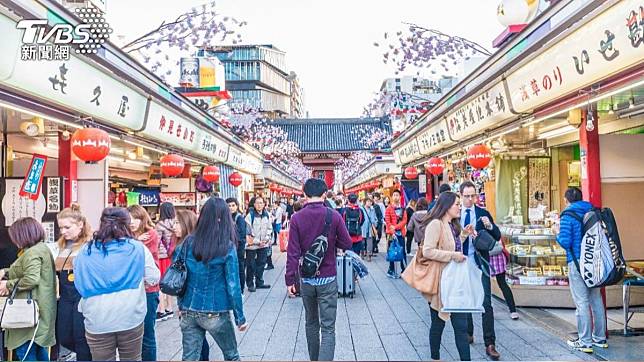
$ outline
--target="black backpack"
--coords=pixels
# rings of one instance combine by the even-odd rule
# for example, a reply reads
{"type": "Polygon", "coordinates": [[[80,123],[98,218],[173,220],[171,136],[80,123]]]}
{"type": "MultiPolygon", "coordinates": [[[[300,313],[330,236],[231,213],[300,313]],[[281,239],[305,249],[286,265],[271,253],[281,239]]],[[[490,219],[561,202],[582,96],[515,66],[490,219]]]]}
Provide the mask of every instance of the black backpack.
{"type": "Polygon", "coordinates": [[[382,210],[378,204],[376,204],[372,207],[374,208],[377,220],[379,223],[383,221],[384,217],[382,210]]]}
{"type": "Polygon", "coordinates": [[[357,236],[362,235],[362,227],[361,229],[362,221],[362,213],[360,209],[355,209],[348,206],[345,210],[344,215],[345,223],[349,233],[349,235],[353,236],[357,236]]]}
{"type": "Polygon", "coordinates": [[[328,234],[332,216],[331,209],[327,208],[323,233],[316,238],[311,246],[305,254],[302,260],[300,269],[302,278],[313,278],[317,276],[322,261],[326,255],[328,248],[328,234]]]}
{"type": "Polygon", "coordinates": [[[626,269],[626,263],[622,251],[621,243],[615,219],[611,209],[607,208],[593,208],[585,214],[583,218],[570,210],[562,212],[561,216],[568,215],[578,221],[582,232],[581,255],[575,257],[572,247],[568,250],[571,254],[575,265],[587,287],[592,288],[602,287],[617,284],[623,279],[626,269]]]}

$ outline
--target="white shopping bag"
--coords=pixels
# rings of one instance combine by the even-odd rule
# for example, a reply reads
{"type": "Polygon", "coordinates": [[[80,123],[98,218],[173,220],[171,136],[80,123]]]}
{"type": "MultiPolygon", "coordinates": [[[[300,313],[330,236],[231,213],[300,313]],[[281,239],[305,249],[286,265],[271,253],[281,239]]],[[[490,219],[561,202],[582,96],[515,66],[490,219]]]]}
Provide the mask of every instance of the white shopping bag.
{"type": "Polygon", "coordinates": [[[450,313],[454,312],[467,313],[483,313],[484,292],[481,279],[482,272],[472,263],[466,261],[459,263],[452,261],[443,269],[441,279],[440,290],[443,307],[440,312],[450,313]]]}

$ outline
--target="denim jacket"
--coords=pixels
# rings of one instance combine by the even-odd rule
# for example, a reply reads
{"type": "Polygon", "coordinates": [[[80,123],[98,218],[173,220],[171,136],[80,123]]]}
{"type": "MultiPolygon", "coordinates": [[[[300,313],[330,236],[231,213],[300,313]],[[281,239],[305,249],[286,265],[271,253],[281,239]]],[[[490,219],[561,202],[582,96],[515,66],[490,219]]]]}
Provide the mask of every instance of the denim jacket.
{"type": "Polygon", "coordinates": [[[188,247],[186,261],[188,272],[186,289],[184,295],[178,298],[179,309],[183,311],[189,311],[207,313],[220,313],[232,310],[238,327],[246,322],[243,310],[236,249],[232,244],[227,255],[212,259],[207,263],[197,261],[192,251],[194,237],[190,234],[173,255],[173,262],[182,255],[184,247],[188,247]]]}

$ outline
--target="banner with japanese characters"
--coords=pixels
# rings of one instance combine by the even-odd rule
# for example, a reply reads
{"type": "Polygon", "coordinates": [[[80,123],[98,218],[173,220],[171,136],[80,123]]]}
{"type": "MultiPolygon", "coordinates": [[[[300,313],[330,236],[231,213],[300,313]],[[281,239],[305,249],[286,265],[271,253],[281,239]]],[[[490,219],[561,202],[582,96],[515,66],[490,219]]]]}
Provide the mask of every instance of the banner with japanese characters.
{"type": "Polygon", "coordinates": [[[209,133],[202,131],[199,136],[199,141],[194,151],[196,153],[202,156],[221,162],[226,162],[228,155],[230,146],[226,141],[209,133]]]}
{"type": "Polygon", "coordinates": [[[157,102],[153,101],[150,105],[145,127],[141,134],[156,140],[179,148],[185,151],[190,151],[196,149],[199,139],[199,133],[204,132],[193,122],[157,102]]]}
{"type": "Polygon", "coordinates": [[[29,167],[25,176],[21,187],[18,194],[22,197],[27,197],[33,200],[37,200],[40,194],[47,160],[47,156],[38,154],[34,154],[29,167]]]}
{"type": "Polygon", "coordinates": [[[41,222],[46,211],[46,202],[44,194],[40,194],[36,200],[29,198],[21,197],[19,194],[23,181],[22,179],[17,178],[15,179],[8,179],[0,180],[5,183],[5,192],[2,198],[2,212],[5,222],[4,226],[9,227],[18,219],[24,217],[32,217],[41,222]]]}
{"type": "Polygon", "coordinates": [[[46,196],[47,213],[57,213],[62,210],[63,202],[63,191],[62,187],[63,179],[62,177],[46,177],[46,188],[47,198],[46,196]]]}
{"type": "Polygon", "coordinates": [[[242,171],[244,171],[254,175],[258,175],[262,172],[263,164],[262,160],[259,159],[247,153],[248,152],[241,151],[233,147],[229,147],[228,158],[226,163],[231,166],[242,171]]]}
{"type": "Polygon", "coordinates": [[[618,2],[549,48],[507,77],[507,82],[513,107],[516,112],[528,112],[568,94],[642,62],[644,58],[644,2],[640,0],[626,0],[618,2]]]}
{"type": "Polygon", "coordinates": [[[450,137],[446,122],[444,118],[436,120],[434,124],[419,133],[417,137],[416,137],[419,148],[421,154],[428,156],[441,149],[449,146],[455,143],[450,137]]]}
{"type": "Polygon", "coordinates": [[[394,151],[399,159],[401,164],[406,164],[422,157],[417,141],[415,137],[412,137],[404,143],[397,147],[394,151]]]}
{"type": "Polygon", "coordinates": [[[477,96],[446,116],[447,127],[453,141],[460,141],[472,136],[481,131],[494,126],[499,122],[509,120],[513,116],[506,99],[506,93],[502,82],[500,81],[487,90],[478,94],[477,96]]]}

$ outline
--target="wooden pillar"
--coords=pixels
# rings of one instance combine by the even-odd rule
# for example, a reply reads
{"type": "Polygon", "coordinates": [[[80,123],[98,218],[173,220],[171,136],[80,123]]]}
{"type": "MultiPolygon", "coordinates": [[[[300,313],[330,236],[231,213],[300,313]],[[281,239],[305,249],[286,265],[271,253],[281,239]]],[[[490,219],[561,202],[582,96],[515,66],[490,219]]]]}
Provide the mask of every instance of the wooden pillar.
{"type": "Polygon", "coordinates": [[[63,181],[64,207],[68,207],[73,202],[77,202],[76,188],[77,186],[77,160],[74,159],[72,155],[71,144],[71,136],[63,137],[63,133],[59,131],[58,138],[58,172],[59,176],[63,177],[63,181]]]}

